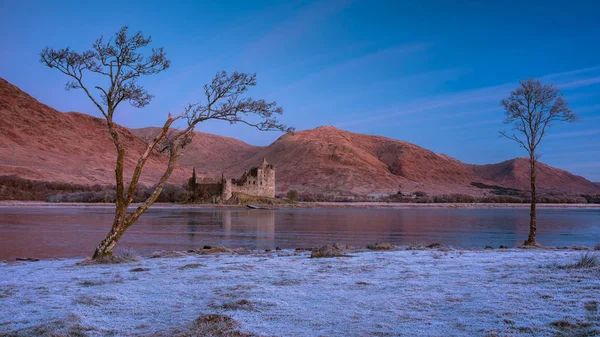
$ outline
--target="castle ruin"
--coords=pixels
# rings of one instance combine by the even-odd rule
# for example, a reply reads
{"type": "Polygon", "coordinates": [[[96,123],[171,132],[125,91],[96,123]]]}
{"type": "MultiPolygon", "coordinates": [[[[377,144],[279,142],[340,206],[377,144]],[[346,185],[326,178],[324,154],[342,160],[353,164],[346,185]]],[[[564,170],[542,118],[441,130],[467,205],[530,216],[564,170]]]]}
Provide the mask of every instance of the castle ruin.
{"type": "Polygon", "coordinates": [[[275,198],[275,170],[273,166],[266,161],[265,157],[261,164],[248,170],[238,179],[225,179],[224,177],[219,181],[215,181],[209,178],[203,179],[197,182],[195,189],[196,193],[200,195],[202,199],[206,200],[210,198],[216,198],[220,197],[221,201],[227,201],[236,193],[244,194],[252,196],[275,198]]]}
{"type": "Polygon", "coordinates": [[[223,179],[223,187],[221,197],[221,199],[225,201],[230,199],[234,193],[240,193],[253,196],[255,196],[275,198],[275,170],[273,166],[266,161],[264,157],[262,162],[258,167],[254,167],[244,173],[240,179],[231,179],[227,180],[223,179]]]}

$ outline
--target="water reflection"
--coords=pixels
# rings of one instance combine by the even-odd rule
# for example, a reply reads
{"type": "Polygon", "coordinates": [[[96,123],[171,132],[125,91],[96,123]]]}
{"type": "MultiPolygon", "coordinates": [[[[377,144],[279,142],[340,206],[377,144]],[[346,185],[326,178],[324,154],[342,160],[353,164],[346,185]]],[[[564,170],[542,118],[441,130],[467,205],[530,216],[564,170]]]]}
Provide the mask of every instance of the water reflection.
{"type": "MultiPolygon", "coordinates": [[[[141,253],[147,253],[160,249],[174,249],[178,250],[197,249],[205,245],[224,245],[228,247],[245,247],[253,249],[310,247],[329,242],[339,242],[351,245],[363,245],[370,242],[387,241],[402,245],[437,242],[458,247],[476,247],[505,245],[512,246],[525,239],[528,231],[528,209],[351,209],[291,210],[193,209],[159,208],[151,209],[134,225],[129,229],[120,242],[121,247],[130,247],[141,253]]],[[[113,210],[109,208],[48,208],[0,207],[0,260],[23,256],[48,257],[84,256],[90,254],[94,247],[106,234],[110,226],[113,210]]],[[[540,242],[546,245],[562,246],[575,244],[592,246],[600,241],[600,210],[589,209],[549,210],[543,209],[538,212],[538,237],[540,242]]]]}
{"type": "Polygon", "coordinates": [[[232,235],[246,234],[248,237],[255,236],[256,240],[255,248],[259,249],[274,248],[275,240],[275,211],[273,210],[234,211],[230,210],[221,211],[222,218],[223,238],[228,239],[232,238],[232,235]]]}
{"type": "Polygon", "coordinates": [[[196,233],[197,220],[198,222],[196,213],[188,213],[187,227],[187,231],[189,238],[190,236],[190,241],[194,242],[194,238],[196,233]]]}

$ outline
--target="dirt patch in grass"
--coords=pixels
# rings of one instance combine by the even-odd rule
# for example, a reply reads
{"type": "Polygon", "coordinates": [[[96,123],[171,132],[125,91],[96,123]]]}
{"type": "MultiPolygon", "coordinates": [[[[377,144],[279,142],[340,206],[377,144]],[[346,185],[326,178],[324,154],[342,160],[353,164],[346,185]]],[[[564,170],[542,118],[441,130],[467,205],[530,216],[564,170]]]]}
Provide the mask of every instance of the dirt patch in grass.
{"type": "Polygon", "coordinates": [[[168,336],[179,337],[197,337],[201,336],[214,337],[259,337],[255,335],[241,332],[238,329],[240,325],[237,321],[230,317],[225,315],[215,314],[207,314],[199,317],[193,322],[189,328],[182,330],[176,330],[152,334],[151,337],[164,337],[168,336]]]}
{"type": "Polygon", "coordinates": [[[326,245],[313,249],[311,253],[311,258],[318,258],[339,257],[349,257],[349,255],[343,254],[343,251],[347,250],[347,245],[341,245],[336,243],[332,245],[326,245]]]}
{"type": "Polygon", "coordinates": [[[591,313],[595,313],[598,312],[598,302],[596,301],[590,301],[585,303],[584,304],[584,309],[585,309],[591,313]]]}
{"type": "Polygon", "coordinates": [[[146,268],[138,267],[139,268],[134,268],[129,271],[131,272],[141,272],[150,271],[150,268],[146,268]]]}
{"type": "Polygon", "coordinates": [[[233,251],[229,249],[222,246],[205,246],[201,249],[190,250],[187,252],[203,255],[207,254],[222,253],[230,253],[233,251]]]}
{"type": "Polygon", "coordinates": [[[117,274],[113,279],[108,279],[102,280],[104,279],[99,279],[85,280],[78,283],[78,285],[85,287],[99,286],[107,284],[119,283],[123,283],[124,281],[123,277],[121,275],[117,274]]]}
{"type": "Polygon", "coordinates": [[[151,258],[174,258],[183,257],[187,255],[186,253],[181,251],[167,250],[159,250],[151,254],[151,258]]]}
{"type": "Polygon", "coordinates": [[[254,305],[249,301],[244,299],[233,302],[227,302],[220,305],[209,305],[212,307],[217,309],[230,310],[238,310],[253,311],[254,309],[254,305]]]}
{"type": "Polygon", "coordinates": [[[302,284],[302,281],[295,279],[283,279],[273,282],[272,284],[276,286],[294,286],[302,284]]]}
{"type": "Polygon", "coordinates": [[[83,337],[91,335],[112,336],[118,336],[118,331],[100,330],[82,325],[82,321],[80,317],[74,314],[72,314],[63,319],[55,320],[39,325],[19,330],[4,333],[0,333],[0,337],[27,337],[31,336],[50,337],[83,337]]]}
{"type": "Polygon", "coordinates": [[[581,337],[596,336],[600,336],[600,317],[591,316],[587,318],[590,320],[583,320],[571,321],[567,319],[562,319],[553,322],[549,325],[558,330],[555,336],[560,337],[581,337]]]}
{"type": "Polygon", "coordinates": [[[203,264],[196,263],[194,264],[187,264],[178,268],[180,270],[192,269],[196,269],[201,267],[205,267],[207,265],[203,264]]]}
{"type": "Polygon", "coordinates": [[[8,297],[13,295],[17,292],[14,288],[14,286],[10,286],[6,288],[0,288],[0,299],[8,297]]]}
{"type": "Polygon", "coordinates": [[[395,246],[393,244],[386,242],[384,242],[380,243],[379,242],[375,243],[367,244],[366,248],[370,250],[390,250],[394,249],[395,246]]]}
{"type": "Polygon", "coordinates": [[[73,303],[78,304],[90,306],[102,306],[110,303],[116,300],[116,298],[111,296],[104,296],[100,295],[96,296],[86,295],[81,295],[73,300],[73,303]]]}
{"type": "Polygon", "coordinates": [[[98,259],[93,259],[89,258],[75,264],[78,266],[81,266],[109,264],[117,264],[137,262],[141,260],[137,257],[132,257],[112,256],[105,257],[98,259]]]}

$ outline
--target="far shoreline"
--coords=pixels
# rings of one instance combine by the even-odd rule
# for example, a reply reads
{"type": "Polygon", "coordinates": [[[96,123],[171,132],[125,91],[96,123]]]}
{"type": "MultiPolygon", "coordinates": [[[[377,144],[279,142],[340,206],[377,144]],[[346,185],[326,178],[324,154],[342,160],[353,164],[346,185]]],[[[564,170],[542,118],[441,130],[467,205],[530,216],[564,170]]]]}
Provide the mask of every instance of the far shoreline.
{"type": "MultiPolygon", "coordinates": [[[[525,203],[398,203],[376,202],[300,202],[293,204],[260,204],[260,206],[270,210],[285,209],[458,209],[529,209],[531,204],[525,203]]],[[[55,203],[40,201],[9,201],[5,200],[0,202],[0,208],[19,207],[71,207],[94,208],[115,208],[115,203],[55,203]]],[[[246,204],[189,204],[167,203],[156,203],[150,207],[154,209],[185,208],[190,209],[247,209],[246,204]]],[[[537,204],[537,209],[600,209],[600,204],[537,204]]],[[[134,203],[129,208],[135,208],[140,204],[134,203]]]]}

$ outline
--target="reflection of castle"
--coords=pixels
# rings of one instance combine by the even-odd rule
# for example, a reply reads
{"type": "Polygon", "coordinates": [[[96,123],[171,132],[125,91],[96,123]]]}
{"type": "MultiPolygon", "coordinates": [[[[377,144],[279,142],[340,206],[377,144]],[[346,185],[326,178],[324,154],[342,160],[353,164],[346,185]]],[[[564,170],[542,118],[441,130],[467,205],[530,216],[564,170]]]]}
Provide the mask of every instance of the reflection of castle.
{"type": "Polygon", "coordinates": [[[227,210],[222,212],[222,224],[225,239],[230,239],[237,236],[245,241],[249,238],[243,234],[256,232],[256,249],[274,248],[275,242],[275,212],[272,210],[257,210],[244,212],[232,211],[227,210]]]}

